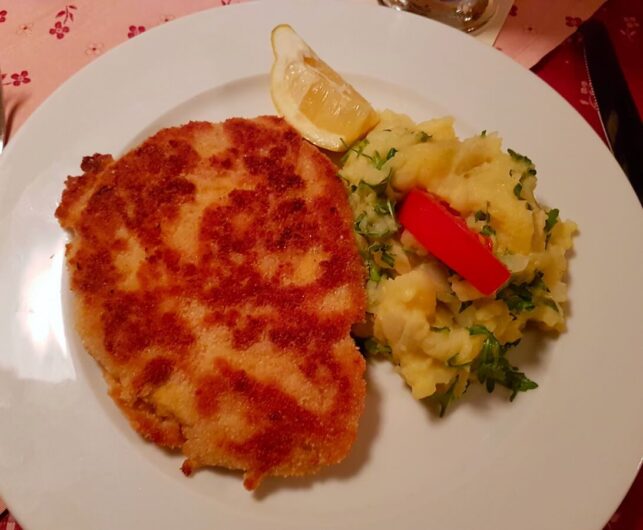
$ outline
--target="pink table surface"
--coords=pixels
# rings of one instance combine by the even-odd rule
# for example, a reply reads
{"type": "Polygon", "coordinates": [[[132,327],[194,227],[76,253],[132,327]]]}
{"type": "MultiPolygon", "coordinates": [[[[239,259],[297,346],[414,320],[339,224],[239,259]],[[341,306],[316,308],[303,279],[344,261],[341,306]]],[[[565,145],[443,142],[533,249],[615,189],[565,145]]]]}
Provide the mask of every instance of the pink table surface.
{"type": "MultiPolygon", "coordinates": [[[[238,3],[245,0],[73,0],[69,3],[53,0],[0,0],[0,64],[10,133],[14,134],[34,110],[63,82],[75,72],[116,45],[158,25],[168,23],[184,15],[208,8],[238,3]]],[[[575,32],[584,20],[594,16],[606,24],[639,110],[643,112],[643,0],[584,0],[559,0],[548,2],[545,10],[541,0],[516,0],[494,46],[528,68],[532,69],[567,99],[601,135],[600,123],[582,59],[582,41],[575,32]]],[[[643,474],[639,474],[629,493],[604,530],[643,530],[643,474]]],[[[20,526],[10,514],[4,513],[0,518],[0,530],[20,530],[20,526]]],[[[0,514],[5,509],[0,500],[0,514]]]]}
{"type": "MultiPolygon", "coordinates": [[[[24,0],[8,2],[0,1],[0,64],[10,125],[10,133],[14,133],[47,96],[72,74],[116,45],[160,24],[168,23],[186,14],[213,7],[239,3],[245,0],[110,0],[72,0],[67,3],[56,0],[24,0]]],[[[530,67],[577,29],[576,25],[568,23],[588,18],[606,0],[558,0],[546,10],[540,9],[538,0],[517,0],[497,40],[497,46],[523,65],[530,67]]],[[[376,4],[378,0],[345,0],[376,4]]]]}

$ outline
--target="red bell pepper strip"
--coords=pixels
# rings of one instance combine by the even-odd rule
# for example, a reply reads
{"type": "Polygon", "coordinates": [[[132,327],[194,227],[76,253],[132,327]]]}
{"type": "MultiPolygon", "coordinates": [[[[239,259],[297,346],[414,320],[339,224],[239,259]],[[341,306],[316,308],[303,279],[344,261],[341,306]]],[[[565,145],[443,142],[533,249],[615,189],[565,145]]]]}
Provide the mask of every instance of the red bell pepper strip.
{"type": "Polygon", "coordinates": [[[494,255],[487,240],[469,228],[463,218],[435,195],[415,188],[408,193],[399,212],[399,221],[416,239],[429,252],[468,281],[484,295],[490,295],[505,283],[510,278],[510,272],[494,255]]]}

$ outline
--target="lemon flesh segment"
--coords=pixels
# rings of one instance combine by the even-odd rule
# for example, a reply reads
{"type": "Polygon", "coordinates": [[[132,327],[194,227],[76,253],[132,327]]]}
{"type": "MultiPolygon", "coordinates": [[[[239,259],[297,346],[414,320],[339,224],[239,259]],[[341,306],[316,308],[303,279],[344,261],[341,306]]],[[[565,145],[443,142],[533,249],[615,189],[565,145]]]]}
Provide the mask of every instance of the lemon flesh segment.
{"type": "Polygon", "coordinates": [[[279,25],[272,31],[272,45],[275,58],[271,74],[271,94],[275,107],[293,127],[312,143],[320,147],[335,151],[341,151],[375,126],[378,120],[377,114],[365,98],[361,95],[336,72],[320,59],[315,53],[296,33],[289,25],[279,25]]]}

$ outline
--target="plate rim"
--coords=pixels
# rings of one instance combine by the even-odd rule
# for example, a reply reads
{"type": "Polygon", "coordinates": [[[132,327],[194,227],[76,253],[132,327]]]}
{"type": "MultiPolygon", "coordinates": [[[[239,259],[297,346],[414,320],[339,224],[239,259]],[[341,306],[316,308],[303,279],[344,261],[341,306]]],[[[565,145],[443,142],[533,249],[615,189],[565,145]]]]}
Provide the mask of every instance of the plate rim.
{"type": "MultiPolygon", "coordinates": [[[[170,25],[156,28],[138,37],[140,44],[136,42],[136,39],[118,45],[103,56],[83,69],[67,80],[59,87],[40,105],[14,137],[8,146],[4,156],[0,161],[0,169],[9,164],[8,160],[12,161],[14,145],[20,145],[27,142],[30,135],[32,135],[31,129],[36,128],[42,120],[40,116],[45,114],[51,106],[56,104],[60,94],[64,94],[69,90],[68,86],[74,86],[79,78],[85,79],[88,75],[86,70],[96,69],[101,68],[102,61],[106,58],[109,60],[116,56],[115,52],[125,46],[131,47],[144,45],[144,39],[152,40],[156,34],[155,32],[161,30],[166,31],[169,35],[169,30],[162,29],[170,25]]],[[[250,2],[242,4],[237,4],[225,7],[225,10],[221,10],[217,7],[195,13],[179,19],[172,24],[182,23],[189,26],[188,20],[196,19],[205,16],[212,16],[212,12],[217,13],[221,11],[229,11],[260,10],[264,8],[255,7],[263,4],[260,2],[250,2]]],[[[314,1],[310,0],[274,0],[270,5],[276,10],[275,6],[280,5],[279,9],[286,9],[297,4],[301,5],[306,4],[312,7],[314,5],[319,6],[314,1]]],[[[334,10],[347,8],[342,1],[334,1],[325,3],[327,9],[334,10]]],[[[556,92],[543,81],[538,78],[532,72],[528,73],[535,78],[544,86],[548,88],[550,92],[562,101],[564,101],[561,95],[556,92]]],[[[520,66],[514,63],[507,57],[497,52],[505,60],[507,65],[512,64],[516,72],[520,71],[521,76],[526,73],[520,66]]],[[[614,170],[621,174],[621,184],[625,184],[629,188],[629,183],[615,161],[613,161],[614,170]]],[[[621,498],[630,487],[636,476],[636,470],[634,470],[630,481],[623,488],[621,498]]],[[[377,9],[384,9],[377,6],[372,6],[360,5],[359,9],[364,9],[368,10],[377,9]]],[[[422,19],[422,24],[429,24],[427,28],[434,24],[436,28],[438,23],[422,19]]],[[[607,148],[605,148],[596,136],[594,144],[599,145],[607,152],[607,148]]],[[[415,16],[406,14],[395,14],[394,16],[405,18],[415,16]]],[[[632,191],[630,187],[630,189],[633,201],[637,201],[632,191]]],[[[2,190],[3,182],[0,178],[0,190],[2,190]]],[[[11,498],[11,494],[7,495],[4,496],[11,498]]],[[[484,45],[480,44],[478,45],[484,47],[484,45]]],[[[464,34],[462,37],[467,38],[464,34]]],[[[585,124],[588,129],[589,125],[585,124]]],[[[15,512],[19,513],[20,509],[15,512]]],[[[356,5],[349,9],[353,9],[356,5]]]]}

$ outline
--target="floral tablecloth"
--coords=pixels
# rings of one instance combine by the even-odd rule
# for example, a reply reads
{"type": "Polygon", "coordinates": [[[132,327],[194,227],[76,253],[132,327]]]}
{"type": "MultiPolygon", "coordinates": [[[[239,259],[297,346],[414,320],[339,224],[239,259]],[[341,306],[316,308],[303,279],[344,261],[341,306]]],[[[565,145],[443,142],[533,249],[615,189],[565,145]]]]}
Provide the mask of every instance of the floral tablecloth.
{"type": "MultiPolygon", "coordinates": [[[[9,133],[13,135],[29,116],[58,86],[75,72],[116,45],[160,24],[168,23],[186,14],[217,6],[222,7],[245,0],[76,0],[0,0],[0,65],[9,133]]],[[[515,0],[495,42],[494,46],[536,73],[562,95],[590,124],[602,137],[602,129],[584,64],[582,38],[575,30],[587,19],[592,17],[605,22],[639,111],[643,114],[643,0],[558,0],[544,3],[540,0],[515,0]]],[[[643,472],[639,474],[626,498],[606,526],[604,530],[643,530],[643,472]]],[[[0,501],[0,530],[21,530],[19,526],[0,501]]],[[[347,0],[373,4],[377,0],[347,0]]]]}

